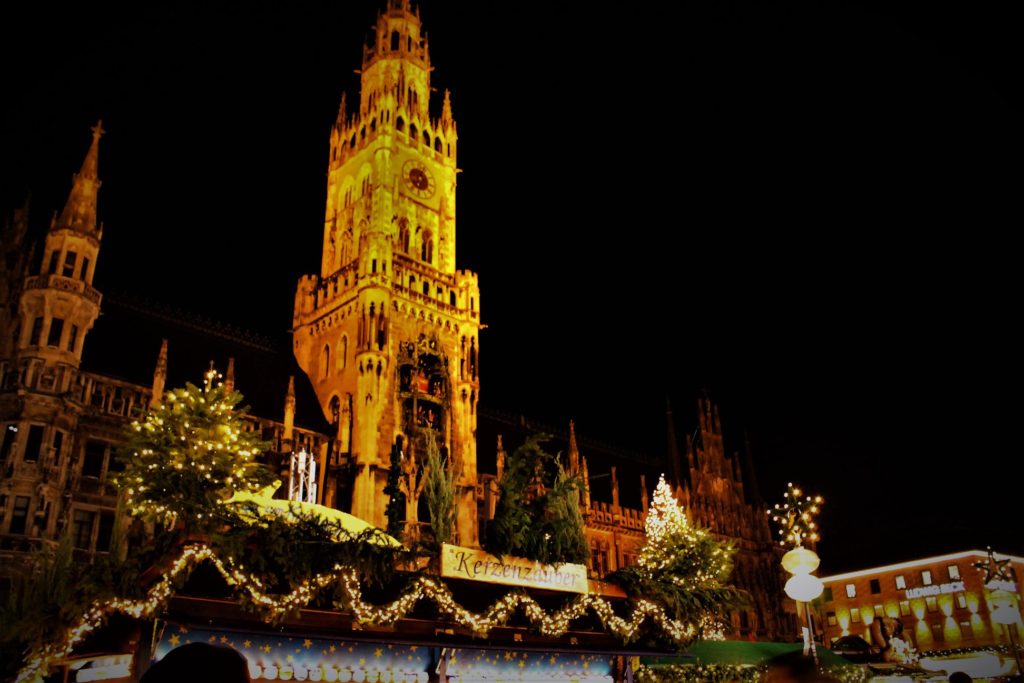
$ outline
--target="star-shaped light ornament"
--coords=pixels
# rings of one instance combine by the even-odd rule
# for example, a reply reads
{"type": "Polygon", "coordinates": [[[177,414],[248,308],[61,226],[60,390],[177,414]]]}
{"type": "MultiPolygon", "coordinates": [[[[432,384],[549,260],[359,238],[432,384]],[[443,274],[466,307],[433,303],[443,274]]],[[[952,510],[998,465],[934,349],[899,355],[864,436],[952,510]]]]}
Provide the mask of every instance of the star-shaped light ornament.
{"type": "Polygon", "coordinates": [[[997,559],[990,545],[987,549],[987,559],[973,563],[974,568],[985,573],[983,584],[987,586],[995,582],[1000,582],[1011,583],[1013,580],[1009,570],[1010,558],[1005,558],[1001,560],[997,559]]]}
{"type": "Polygon", "coordinates": [[[820,496],[806,495],[801,489],[790,482],[784,495],[784,500],[782,504],[776,504],[768,512],[773,522],[778,525],[779,543],[783,546],[791,544],[799,548],[806,541],[815,542],[819,540],[818,528],[815,519],[825,500],[820,496]]]}

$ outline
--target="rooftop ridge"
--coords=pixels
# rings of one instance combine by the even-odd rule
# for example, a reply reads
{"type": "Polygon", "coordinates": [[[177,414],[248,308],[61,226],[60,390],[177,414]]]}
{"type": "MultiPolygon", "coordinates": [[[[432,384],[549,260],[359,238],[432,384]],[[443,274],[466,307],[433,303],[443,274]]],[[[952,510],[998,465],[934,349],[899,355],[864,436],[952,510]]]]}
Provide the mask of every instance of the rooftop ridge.
{"type": "Polygon", "coordinates": [[[177,325],[268,353],[278,353],[285,351],[283,347],[262,334],[176,307],[148,300],[140,296],[119,292],[105,294],[104,305],[113,304],[140,314],[177,325]]]}

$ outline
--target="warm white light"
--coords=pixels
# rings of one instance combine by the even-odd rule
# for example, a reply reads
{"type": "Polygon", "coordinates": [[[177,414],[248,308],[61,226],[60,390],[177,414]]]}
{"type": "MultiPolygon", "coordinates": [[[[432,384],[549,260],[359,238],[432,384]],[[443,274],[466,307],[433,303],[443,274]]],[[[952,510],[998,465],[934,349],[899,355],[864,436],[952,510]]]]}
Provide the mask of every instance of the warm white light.
{"type": "Polygon", "coordinates": [[[794,575],[811,573],[820,565],[820,559],[813,550],[798,546],[787,552],[782,559],[782,564],[786,571],[794,575]]]}
{"type": "Polygon", "coordinates": [[[996,624],[1007,625],[1020,623],[1021,619],[1018,610],[1007,602],[1003,602],[996,607],[991,613],[992,619],[996,624]]]}
{"type": "Polygon", "coordinates": [[[809,602],[820,596],[824,590],[824,586],[821,580],[816,577],[809,574],[796,574],[787,581],[784,588],[786,595],[795,600],[809,602]]]}

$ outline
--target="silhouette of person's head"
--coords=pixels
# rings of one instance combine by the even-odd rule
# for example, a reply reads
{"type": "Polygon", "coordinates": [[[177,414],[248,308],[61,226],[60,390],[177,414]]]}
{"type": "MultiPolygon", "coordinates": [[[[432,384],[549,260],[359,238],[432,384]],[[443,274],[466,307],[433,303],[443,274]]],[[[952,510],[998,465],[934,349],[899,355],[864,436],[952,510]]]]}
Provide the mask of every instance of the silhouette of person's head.
{"type": "Polygon", "coordinates": [[[250,683],[247,660],[238,652],[232,648],[216,646],[205,643],[191,643],[176,648],[150,667],[140,680],[140,683],[176,683],[187,680],[191,683],[250,683]]]}
{"type": "Polygon", "coordinates": [[[763,678],[765,683],[809,683],[820,679],[813,659],[799,651],[794,651],[773,657],[767,663],[767,668],[763,678]]]}
{"type": "Polygon", "coordinates": [[[965,672],[961,671],[956,671],[949,675],[949,683],[972,683],[972,677],[965,672]]]}

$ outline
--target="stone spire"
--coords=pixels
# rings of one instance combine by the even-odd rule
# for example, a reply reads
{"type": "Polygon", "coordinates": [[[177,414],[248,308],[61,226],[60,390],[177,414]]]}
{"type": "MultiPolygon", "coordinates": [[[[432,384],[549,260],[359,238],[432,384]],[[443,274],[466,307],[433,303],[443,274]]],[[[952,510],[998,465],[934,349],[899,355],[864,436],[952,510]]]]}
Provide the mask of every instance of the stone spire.
{"type": "Polygon", "coordinates": [[[168,350],[168,340],[163,338],[156,364],[153,377],[150,407],[156,407],[161,404],[165,388],[167,372],[168,350]]]}
{"type": "Polygon", "coordinates": [[[290,376],[285,400],[284,413],[284,430],[283,439],[289,443],[293,438],[293,433],[296,403],[295,396],[295,380],[294,376],[290,376]]]}
{"type": "Polygon", "coordinates": [[[229,357],[225,375],[224,386],[226,392],[231,394],[235,389],[234,357],[229,357]]]}
{"type": "Polygon", "coordinates": [[[574,422],[570,419],[569,430],[568,455],[570,474],[576,476],[579,472],[579,454],[574,427],[574,422]]]}
{"type": "Polygon", "coordinates": [[[74,175],[72,187],[69,197],[60,216],[51,227],[51,230],[65,228],[83,232],[97,232],[97,196],[101,183],[98,176],[98,149],[100,137],[105,133],[100,120],[92,129],[93,135],[92,142],[79,172],[74,175]]]}

